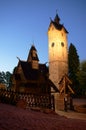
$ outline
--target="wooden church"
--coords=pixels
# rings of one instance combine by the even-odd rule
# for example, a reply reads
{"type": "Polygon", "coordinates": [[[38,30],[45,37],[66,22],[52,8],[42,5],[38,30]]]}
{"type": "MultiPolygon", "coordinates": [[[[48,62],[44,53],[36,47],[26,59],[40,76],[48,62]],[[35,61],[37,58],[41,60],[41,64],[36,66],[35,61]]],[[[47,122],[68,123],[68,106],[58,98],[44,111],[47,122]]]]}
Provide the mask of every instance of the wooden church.
{"type": "Polygon", "coordinates": [[[55,110],[57,113],[58,109],[60,110],[64,110],[64,108],[66,108],[64,104],[65,104],[65,99],[67,98],[67,102],[70,106],[71,104],[71,102],[68,98],[70,99],[70,93],[74,93],[72,89],[71,88],[70,84],[72,84],[68,77],[68,45],[67,36],[68,32],[64,26],[60,23],[60,19],[58,15],[56,13],[55,19],[50,21],[50,24],[48,30],[48,41],[49,59],[49,67],[46,66],[46,64],[41,64],[39,63],[39,59],[37,53],[37,51],[34,45],[32,45],[28,56],[27,61],[23,61],[19,59],[18,65],[17,66],[14,70],[12,78],[12,90],[17,92],[37,94],[47,94],[54,97],[55,106],[55,110]]]}
{"type": "Polygon", "coordinates": [[[16,92],[28,93],[35,94],[50,94],[51,92],[51,86],[54,90],[54,92],[57,92],[58,90],[51,80],[48,77],[49,73],[48,70],[48,66],[47,68],[46,64],[41,64],[39,63],[39,59],[37,53],[37,51],[34,45],[32,45],[30,49],[29,54],[27,60],[28,61],[23,61],[19,59],[19,61],[17,67],[15,67],[12,78],[12,90],[16,92]]]}

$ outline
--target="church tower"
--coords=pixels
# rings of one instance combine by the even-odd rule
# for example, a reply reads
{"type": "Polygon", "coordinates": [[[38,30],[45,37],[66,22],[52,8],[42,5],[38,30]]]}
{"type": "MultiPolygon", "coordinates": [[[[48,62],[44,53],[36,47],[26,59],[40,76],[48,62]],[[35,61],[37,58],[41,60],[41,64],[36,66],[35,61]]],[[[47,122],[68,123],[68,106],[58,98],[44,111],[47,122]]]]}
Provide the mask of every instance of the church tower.
{"type": "Polygon", "coordinates": [[[56,14],[55,19],[50,21],[50,24],[48,30],[48,47],[49,51],[48,49],[49,53],[49,76],[51,77],[49,77],[59,90],[59,83],[64,74],[68,74],[68,45],[67,36],[68,32],[64,26],[65,25],[60,24],[60,19],[58,15],[59,14],[56,14]]]}

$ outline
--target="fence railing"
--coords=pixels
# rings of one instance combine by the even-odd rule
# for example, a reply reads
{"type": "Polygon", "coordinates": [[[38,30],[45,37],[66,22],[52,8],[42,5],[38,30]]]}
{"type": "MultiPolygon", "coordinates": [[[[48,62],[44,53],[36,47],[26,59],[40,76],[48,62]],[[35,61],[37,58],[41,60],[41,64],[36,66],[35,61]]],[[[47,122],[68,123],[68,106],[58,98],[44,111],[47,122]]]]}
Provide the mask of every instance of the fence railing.
{"type": "Polygon", "coordinates": [[[28,108],[35,107],[44,108],[48,108],[54,110],[54,97],[49,94],[33,94],[27,93],[29,94],[15,92],[11,91],[3,90],[1,88],[0,93],[0,100],[3,104],[4,103],[15,105],[19,102],[18,101],[22,100],[26,102],[26,107],[28,108]]]}

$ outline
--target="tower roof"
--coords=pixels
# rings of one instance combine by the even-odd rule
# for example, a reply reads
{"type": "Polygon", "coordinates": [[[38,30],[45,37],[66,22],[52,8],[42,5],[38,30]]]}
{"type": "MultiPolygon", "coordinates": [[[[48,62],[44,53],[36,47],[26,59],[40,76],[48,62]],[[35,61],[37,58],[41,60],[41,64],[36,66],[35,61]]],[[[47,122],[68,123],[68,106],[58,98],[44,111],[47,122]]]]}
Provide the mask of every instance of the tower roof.
{"type": "Polygon", "coordinates": [[[52,18],[48,29],[48,31],[52,24],[53,24],[56,29],[58,30],[62,30],[63,27],[66,33],[68,33],[68,32],[62,23],[61,25],[60,22],[60,18],[56,12],[56,15],[53,21],[52,18]]]}
{"type": "Polygon", "coordinates": [[[34,45],[32,45],[30,49],[30,51],[34,50],[37,51],[34,45]]]}
{"type": "Polygon", "coordinates": [[[55,21],[58,25],[59,24],[60,18],[57,13],[54,19],[54,23],[55,21]]]}

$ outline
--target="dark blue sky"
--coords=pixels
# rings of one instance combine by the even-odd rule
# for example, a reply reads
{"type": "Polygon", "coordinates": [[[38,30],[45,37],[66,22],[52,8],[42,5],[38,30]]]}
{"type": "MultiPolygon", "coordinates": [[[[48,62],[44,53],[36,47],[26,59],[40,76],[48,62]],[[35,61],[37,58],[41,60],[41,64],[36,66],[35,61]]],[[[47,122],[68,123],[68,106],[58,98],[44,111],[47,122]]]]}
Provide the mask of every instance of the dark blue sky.
{"type": "Polygon", "coordinates": [[[35,47],[37,48],[39,59],[41,63],[44,63],[48,61],[48,43],[47,32],[50,21],[50,16],[53,20],[56,14],[56,9],[61,21],[61,23],[65,26],[69,33],[68,36],[68,44],[69,46],[71,42],[72,43],[74,44],[77,50],[80,60],[86,60],[86,53],[85,55],[86,47],[86,0],[42,0],[44,1],[38,0],[0,0],[0,71],[8,71],[12,72],[14,68],[17,64],[19,60],[15,57],[17,56],[22,60],[26,60],[31,46],[34,42],[35,47]]]}

